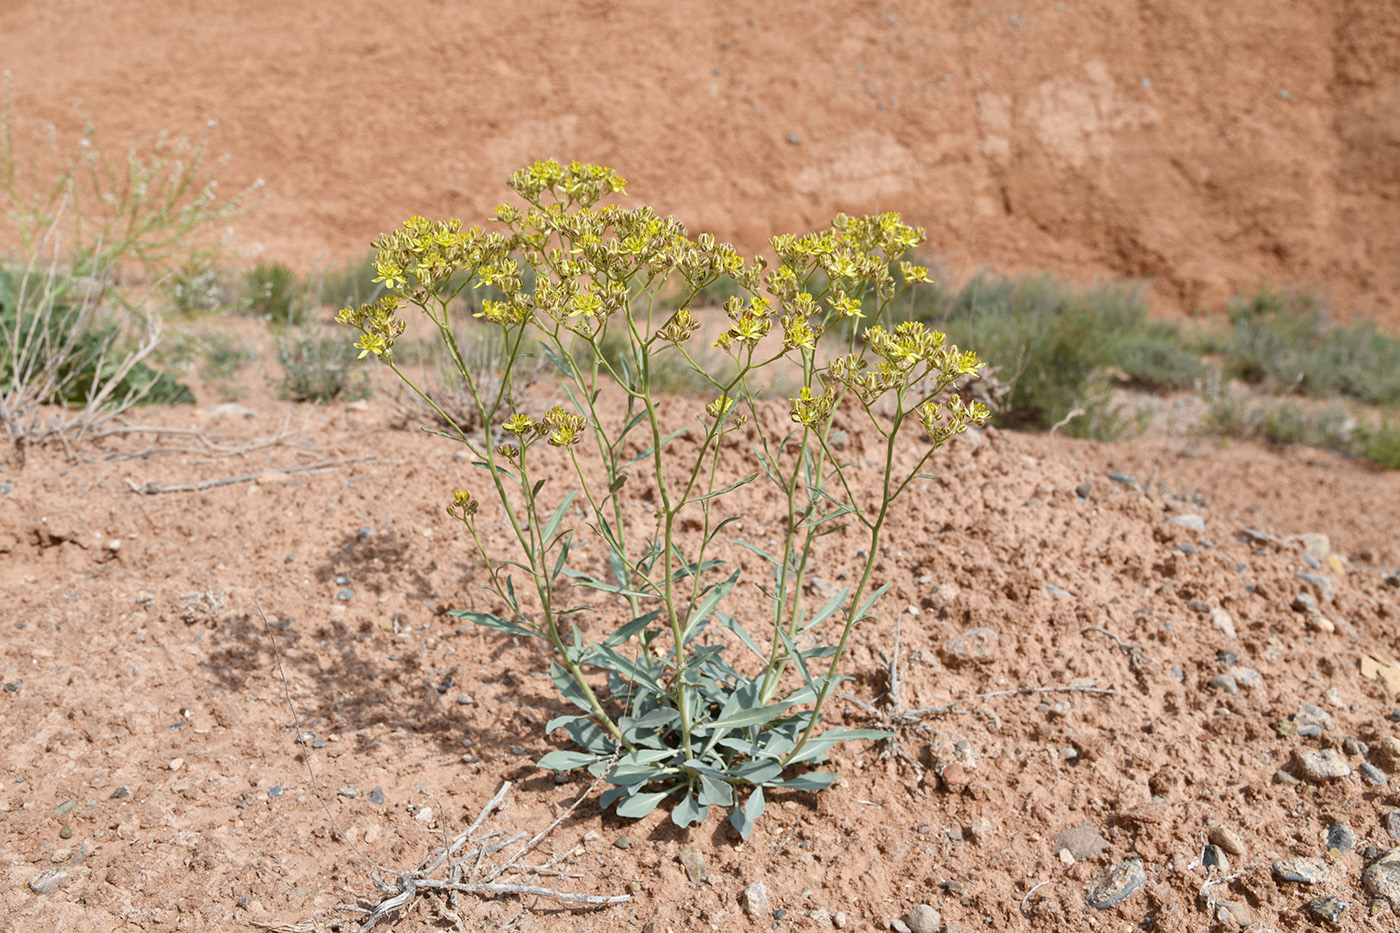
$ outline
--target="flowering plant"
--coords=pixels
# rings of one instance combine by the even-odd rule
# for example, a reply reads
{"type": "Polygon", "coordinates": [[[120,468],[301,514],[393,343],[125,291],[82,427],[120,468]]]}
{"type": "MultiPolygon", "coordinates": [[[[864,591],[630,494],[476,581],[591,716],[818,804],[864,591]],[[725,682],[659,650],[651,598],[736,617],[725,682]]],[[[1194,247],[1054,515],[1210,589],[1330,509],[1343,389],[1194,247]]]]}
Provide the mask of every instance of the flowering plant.
{"type": "Polygon", "coordinates": [[[455,437],[470,449],[519,549],[506,558],[485,546],[476,494],[459,490],[446,511],[463,523],[486,566],[486,586],[498,598],[502,613],[454,611],[454,615],[514,636],[545,639],[553,652],[551,679],[572,710],[549,722],[547,733],[563,727],[576,747],[549,752],[538,764],[554,770],[584,769],[611,782],[601,801],[622,816],[642,817],[666,800],[678,827],[704,821],[711,806],[728,808],[732,825],[746,838],[765,807],[764,788],[822,789],[836,776],[796,766],[824,760],[838,741],[884,737],[875,730],[819,728],[851,636],[889,586],[873,576],[890,510],[939,446],[989,415],[948,390],[979,371],[979,359],[919,323],[882,324],[894,300],[928,276],[905,258],[924,238],[895,214],[836,218],[828,230],[773,238],[773,268],[653,210],[601,204],[625,186],[607,167],[546,161],[515,172],[508,182],[526,206],[499,206],[491,230],[416,217],[376,240],[376,271],[388,295],[338,316],[361,333],[355,346],[392,369],[450,424],[455,422],[396,365],[392,348],[406,327],[400,312],[413,305],[436,327],[488,431],[484,444],[459,425],[455,437]],[[466,365],[453,326],[461,290],[487,286],[500,297],[481,302],[478,316],[501,330],[506,373],[489,387],[466,365]],[[785,504],[781,546],[771,552],[736,536],[741,524],[719,502],[761,478],[775,485],[785,504]],[[816,606],[803,602],[818,539],[839,530],[863,542],[852,580],[816,606]],[[760,588],[769,607],[761,629],[722,611],[741,574],[716,557],[727,541],[746,548],[773,569],[760,588]],[[537,351],[556,366],[569,404],[540,413],[509,412],[512,367],[537,351]],[[713,394],[696,426],[667,424],[655,388],[663,367],[687,367],[713,394]],[[836,455],[834,420],[843,408],[863,413],[884,449],[873,483],[836,455]],[[780,437],[757,429],[761,407],[754,386],[769,369],[785,369],[801,382],[788,410],[792,425],[780,437]],[[724,303],[719,364],[694,346],[702,322],[691,303],[721,278],[742,294],[724,303]],[[564,452],[574,487],[558,498],[547,495],[540,442],[564,452]],[[623,486],[639,471],[654,509],[642,522],[624,510],[623,486]],[[609,613],[621,623],[599,640],[589,640],[570,620],[609,613]],[[912,469],[896,470],[896,453],[918,431],[923,447],[912,469]],[[606,571],[578,559],[585,537],[604,545],[606,571]],[[562,595],[575,587],[594,591],[599,605],[567,604],[562,595]],[[730,479],[736,457],[758,467],[730,479]],[[730,662],[726,647],[747,650],[753,658],[730,662]],[[754,441],[752,462],[741,450],[740,432],[754,441]],[[701,638],[713,626],[731,634],[701,638]],[[680,281],[679,301],[664,297],[680,281]]]}

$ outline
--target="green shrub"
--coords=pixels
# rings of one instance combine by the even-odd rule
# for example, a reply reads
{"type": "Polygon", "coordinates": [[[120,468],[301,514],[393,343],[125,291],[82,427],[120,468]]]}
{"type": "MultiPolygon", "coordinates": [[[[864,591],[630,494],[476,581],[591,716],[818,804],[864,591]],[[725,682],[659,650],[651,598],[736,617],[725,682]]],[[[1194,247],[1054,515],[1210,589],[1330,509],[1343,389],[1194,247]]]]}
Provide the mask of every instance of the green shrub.
{"type": "Polygon", "coordinates": [[[1387,469],[1400,470],[1400,421],[1392,421],[1389,415],[1381,416],[1379,423],[1373,427],[1364,426],[1358,429],[1354,447],[1356,454],[1362,458],[1387,469]]]}
{"type": "Polygon", "coordinates": [[[145,306],[152,296],[117,281],[159,283],[172,271],[209,267],[225,241],[229,222],[249,206],[255,186],[221,202],[207,157],[211,126],[197,142],[162,135],[147,149],[130,148],[120,159],[109,158],[93,125],[85,119],[82,137],[71,152],[64,152],[52,127],[46,138],[32,137],[27,153],[14,137],[11,77],[6,71],[0,127],[0,242],[18,246],[17,258],[5,263],[0,299],[0,424],[11,439],[35,444],[61,438],[69,446],[80,442],[103,423],[139,403],[193,401],[188,389],[150,366],[162,335],[162,318],[145,306]]]}
{"type": "Polygon", "coordinates": [[[292,326],[302,323],[306,312],[298,292],[298,285],[294,271],[284,264],[259,262],[245,273],[245,303],[249,313],[277,325],[292,326]]]}
{"type": "Polygon", "coordinates": [[[1320,397],[1348,396],[1370,404],[1400,405],[1400,340],[1383,333],[1371,322],[1357,322],[1339,326],[1328,326],[1320,302],[1311,294],[1263,289],[1246,298],[1237,298],[1229,307],[1232,329],[1225,349],[1229,365],[1235,374],[1249,382],[1269,382],[1320,397]]]}
{"type": "Polygon", "coordinates": [[[407,324],[398,313],[411,304],[436,328],[475,406],[477,424],[502,426],[483,441],[462,425],[454,426],[517,545],[509,555],[485,544],[476,524],[481,501],[460,489],[448,509],[474,542],[499,611],[449,613],[519,638],[540,639],[553,658],[551,679],[568,706],[545,730],[564,729],[576,747],[548,752],[538,765],[555,770],[585,769],[613,784],[599,802],[637,819],[668,800],[677,827],[705,821],[711,806],[729,807],[731,824],[746,838],[765,807],[765,789],[824,789],[836,775],[797,769],[824,760],[839,741],[887,736],[878,730],[819,729],[854,629],[869,626],[877,600],[891,585],[875,578],[886,520],[939,445],[987,416],[986,409],[946,395],[953,382],[976,372],[980,362],[922,324],[882,322],[925,271],[898,261],[924,237],[893,214],[835,220],[830,230],[772,242],[780,263],[767,274],[709,236],[688,239],[679,223],[646,207],[592,209],[623,182],[605,167],[541,162],[514,174],[509,182],[527,206],[497,208],[505,234],[415,218],[376,240],[378,277],[392,289],[384,299],[341,311],[339,319],[361,333],[355,346],[413,385],[395,350],[407,324]],[[669,276],[682,275],[696,294],[723,273],[741,285],[745,295],[726,302],[727,329],[717,339],[724,365],[711,368],[692,348],[699,324],[688,303],[668,311],[660,294],[669,276]],[[502,298],[483,302],[480,315],[499,330],[506,363],[498,381],[483,387],[457,339],[461,291],[477,286],[498,288],[502,298]],[[508,407],[517,366],[539,351],[561,370],[567,403],[531,413],[508,407]],[[743,540],[734,521],[744,486],[767,481],[787,505],[777,547],[743,540]],[[743,569],[725,573],[724,545],[746,547],[764,567],[765,618],[739,620],[721,610],[743,569]],[[812,601],[804,596],[819,538],[843,528],[855,546],[830,549],[851,562],[850,586],[812,601]],[[789,367],[801,387],[788,406],[791,429],[776,432],[745,387],[769,367],[789,367]],[[867,422],[884,449],[869,469],[831,454],[837,413],[867,422]],[[709,405],[658,404],[656,382],[665,368],[689,368],[711,387],[709,405]],[[821,337],[841,338],[833,324],[860,313],[866,318],[865,341],[844,340],[839,357],[818,352],[821,337]],[[764,425],[751,442],[731,436],[750,421],[764,425]],[[611,631],[591,640],[580,628],[590,621],[611,631]],[[921,427],[920,457],[903,457],[921,427]],[[590,606],[565,593],[593,591],[590,606]],[[730,660],[728,648],[751,654],[730,660]]]}
{"type": "Polygon", "coordinates": [[[321,403],[367,398],[371,393],[368,380],[364,371],[356,365],[357,353],[336,335],[319,328],[300,328],[279,336],[277,343],[277,360],[284,374],[277,385],[279,396],[293,401],[321,403]]]}
{"type": "Polygon", "coordinates": [[[958,292],[935,292],[914,305],[917,318],[945,325],[950,339],[960,343],[973,343],[1011,389],[997,420],[1007,426],[1051,427],[1079,409],[1083,414],[1069,419],[1063,430],[1071,435],[1110,438],[1121,432],[1125,419],[1112,398],[1112,373],[1120,363],[1118,351],[1124,335],[1143,332],[1147,311],[1138,289],[1130,285],[1100,285],[1082,289],[1064,285],[1048,274],[1015,279],[978,273],[958,292]]]}
{"type": "Polygon", "coordinates": [[[1118,367],[1134,383],[1145,388],[1161,390],[1176,390],[1191,387],[1205,375],[1205,366],[1199,355],[1184,346],[1177,328],[1164,322],[1147,323],[1119,338],[1116,348],[1113,352],[1118,367]]]}

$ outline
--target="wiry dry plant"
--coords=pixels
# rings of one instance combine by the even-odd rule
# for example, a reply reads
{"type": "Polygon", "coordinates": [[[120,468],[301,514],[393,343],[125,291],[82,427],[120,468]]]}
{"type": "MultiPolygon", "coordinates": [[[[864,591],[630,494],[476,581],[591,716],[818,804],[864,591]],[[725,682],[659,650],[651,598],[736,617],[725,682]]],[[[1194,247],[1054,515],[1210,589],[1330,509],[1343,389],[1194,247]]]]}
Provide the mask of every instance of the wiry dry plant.
{"type": "Polygon", "coordinates": [[[95,268],[90,274],[75,279],[62,265],[56,219],[25,265],[9,301],[0,293],[0,425],[17,448],[56,440],[70,449],[95,429],[144,401],[157,386],[156,373],[143,365],[158,347],[163,323],[158,315],[141,313],[132,306],[109,302],[111,268],[95,268]]]}

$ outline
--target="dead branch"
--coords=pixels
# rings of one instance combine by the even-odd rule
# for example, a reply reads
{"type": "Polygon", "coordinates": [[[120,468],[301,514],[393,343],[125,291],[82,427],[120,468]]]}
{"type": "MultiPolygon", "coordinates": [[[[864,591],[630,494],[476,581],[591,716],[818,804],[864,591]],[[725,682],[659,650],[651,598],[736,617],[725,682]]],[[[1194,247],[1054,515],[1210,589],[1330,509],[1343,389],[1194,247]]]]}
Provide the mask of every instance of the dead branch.
{"type": "Polygon", "coordinates": [[[126,482],[134,493],[149,495],[171,492],[201,491],[212,488],[257,480],[262,477],[281,474],[304,474],[326,472],[347,464],[378,460],[377,456],[362,456],[293,467],[273,468],[241,476],[184,484],[162,485],[149,482],[143,486],[126,477],[126,482]]]}

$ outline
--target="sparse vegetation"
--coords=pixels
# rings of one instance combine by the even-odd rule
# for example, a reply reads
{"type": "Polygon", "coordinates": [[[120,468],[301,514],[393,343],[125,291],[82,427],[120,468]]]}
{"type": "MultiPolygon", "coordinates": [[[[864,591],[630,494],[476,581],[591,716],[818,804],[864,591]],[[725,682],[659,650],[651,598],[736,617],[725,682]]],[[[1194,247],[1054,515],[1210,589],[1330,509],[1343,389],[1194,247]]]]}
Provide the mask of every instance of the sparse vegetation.
{"type": "Polygon", "coordinates": [[[371,391],[367,375],[363,368],[356,365],[357,353],[335,334],[320,327],[311,326],[289,330],[277,339],[277,361],[284,373],[277,385],[279,395],[292,401],[321,403],[352,400],[369,397],[371,391]]]}

